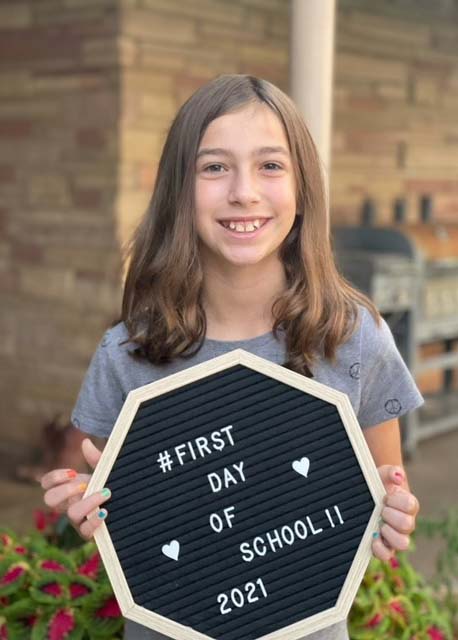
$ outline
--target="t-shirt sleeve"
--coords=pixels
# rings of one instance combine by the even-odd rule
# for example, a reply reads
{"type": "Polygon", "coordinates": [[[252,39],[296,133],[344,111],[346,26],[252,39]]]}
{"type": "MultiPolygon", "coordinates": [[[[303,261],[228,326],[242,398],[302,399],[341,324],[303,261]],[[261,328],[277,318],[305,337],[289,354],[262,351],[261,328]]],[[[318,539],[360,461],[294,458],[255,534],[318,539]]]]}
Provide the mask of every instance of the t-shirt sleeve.
{"type": "Polygon", "coordinates": [[[379,327],[368,311],[364,310],[362,319],[361,342],[361,399],[358,417],[361,427],[366,428],[401,416],[421,406],[424,401],[411,374],[408,369],[396,345],[390,328],[383,318],[379,327]]]}
{"type": "Polygon", "coordinates": [[[109,330],[101,340],[92,358],[88,369],[83,380],[79,394],[71,415],[71,421],[75,427],[85,432],[98,437],[107,438],[110,434],[123,404],[123,390],[112,361],[108,347],[109,341],[109,330]]]}

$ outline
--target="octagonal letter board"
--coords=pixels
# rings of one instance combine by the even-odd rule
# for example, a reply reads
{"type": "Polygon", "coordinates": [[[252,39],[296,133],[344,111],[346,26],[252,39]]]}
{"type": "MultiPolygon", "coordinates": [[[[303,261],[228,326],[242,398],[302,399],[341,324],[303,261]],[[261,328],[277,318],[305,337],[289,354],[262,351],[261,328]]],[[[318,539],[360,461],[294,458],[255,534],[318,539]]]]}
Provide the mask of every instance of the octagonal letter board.
{"type": "Polygon", "coordinates": [[[128,395],[87,490],[87,495],[108,485],[113,495],[107,503],[108,517],[94,535],[123,615],[176,640],[201,639],[231,640],[296,639],[346,618],[370,558],[372,533],[377,529],[384,489],[347,395],[251,354],[239,349],[131,391],[128,395]]]}

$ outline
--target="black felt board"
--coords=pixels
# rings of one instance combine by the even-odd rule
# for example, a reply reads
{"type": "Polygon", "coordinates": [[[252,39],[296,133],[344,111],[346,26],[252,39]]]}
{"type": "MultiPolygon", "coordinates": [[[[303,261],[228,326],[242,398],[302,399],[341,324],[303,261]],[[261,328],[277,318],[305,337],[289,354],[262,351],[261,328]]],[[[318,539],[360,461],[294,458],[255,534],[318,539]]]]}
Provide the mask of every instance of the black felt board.
{"type": "MultiPolygon", "coordinates": [[[[375,506],[336,406],[239,364],[141,403],[106,483],[112,489],[107,527],[135,603],[183,625],[189,626],[211,637],[224,640],[255,639],[334,606],[375,506]],[[196,438],[207,437],[218,431],[226,444],[224,449],[208,454],[200,439],[205,458],[199,455],[196,438]],[[207,474],[218,474],[221,479],[225,467],[237,481],[214,493],[207,474]],[[169,471],[162,471],[157,459],[166,450],[174,463],[169,471]],[[219,534],[212,529],[208,518],[216,512],[225,525],[219,534]],[[175,447],[191,441],[196,461],[186,446],[178,451],[188,453],[180,466],[175,447]],[[248,563],[249,552],[240,550],[241,543],[247,543],[254,556],[248,563]],[[222,511],[234,516],[230,528],[222,511]],[[257,538],[256,549],[265,555],[253,554],[253,540],[257,538]],[[178,558],[173,556],[179,542],[178,558]]],[[[212,475],[213,487],[217,488],[216,477],[212,475]]]]}

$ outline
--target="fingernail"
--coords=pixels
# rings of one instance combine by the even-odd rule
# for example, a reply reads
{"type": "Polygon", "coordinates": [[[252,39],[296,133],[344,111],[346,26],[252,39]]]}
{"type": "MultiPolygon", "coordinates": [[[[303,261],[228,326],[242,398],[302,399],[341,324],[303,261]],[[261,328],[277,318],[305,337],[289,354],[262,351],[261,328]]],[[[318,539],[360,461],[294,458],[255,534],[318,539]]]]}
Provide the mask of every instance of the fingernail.
{"type": "Polygon", "coordinates": [[[97,514],[100,519],[105,519],[108,513],[106,509],[100,509],[97,514]]]}
{"type": "Polygon", "coordinates": [[[380,535],[379,532],[374,532],[372,535],[373,539],[375,539],[379,538],[380,535]]]}
{"type": "Polygon", "coordinates": [[[394,475],[396,479],[400,482],[403,482],[404,480],[404,475],[400,472],[395,472],[394,475]]]}
{"type": "Polygon", "coordinates": [[[87,483],[82,483],[78,485],[78,489],[80,492],[84,492],[88,486],[87,483]]]}
{"type": "Polygon", "coordinates": [[[101,490],[102,497],[109,497],[111,496],[111,492],[109,488],[106,487],[101,490]]]}
{"type": "Polygon", "coordinates": [[[76,470],[70,469],[69,471],[68,469],[66,473],[68,478],[75,478],[78,474],[76,470]]]}

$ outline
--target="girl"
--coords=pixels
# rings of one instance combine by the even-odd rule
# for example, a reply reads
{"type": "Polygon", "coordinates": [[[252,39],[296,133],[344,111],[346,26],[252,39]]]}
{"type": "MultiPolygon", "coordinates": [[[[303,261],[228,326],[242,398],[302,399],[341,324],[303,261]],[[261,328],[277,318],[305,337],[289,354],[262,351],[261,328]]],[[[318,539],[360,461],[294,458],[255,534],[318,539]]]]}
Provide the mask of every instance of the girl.
{"type": "MultiPolygon", "coordinates": [[[[387,493],[380,532],[374,532],[373,554],[387,562],[395,551],[407,549],[419,504],[409,490],[402,463],[398,417],[420,405],[422,399],[395,346],[390,331],[370,301],[344,281],[335,268],[327,231],[325,199],[318,155],[305,124],[291,100],[271,83],[246,75],[228,75],[217,78],[196,92],[180,109],[170,129],[161,158],[151,203],[132,240],[120,321],[105,334],[91,362],[72,415],[73,425],[92,435],[107,439],[128,391],[238,347],[244,349],[347,393],[358,417],[387,493]]],[[[60,468],[42,477],[46,505],[64,511],[84,538],[90,538],[108,512],[99,506],[111,495],[108,489],[81,500],[88,476],[60,468]]],[[[349,638],[344,623],[310,635],[315,640],[349,638]]],[[[126,638],[166,638],[131,622],[126,623],[126,638]]],[[[94,468],[101,453],[87,438],[82,447],[86,460],[94,468]]]]}

